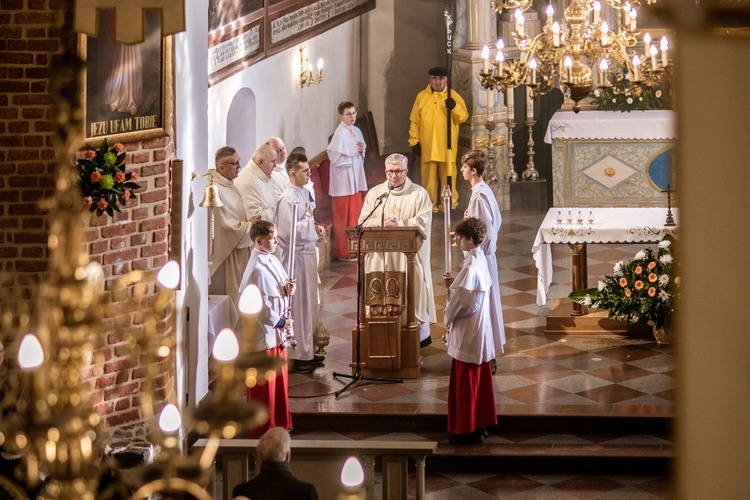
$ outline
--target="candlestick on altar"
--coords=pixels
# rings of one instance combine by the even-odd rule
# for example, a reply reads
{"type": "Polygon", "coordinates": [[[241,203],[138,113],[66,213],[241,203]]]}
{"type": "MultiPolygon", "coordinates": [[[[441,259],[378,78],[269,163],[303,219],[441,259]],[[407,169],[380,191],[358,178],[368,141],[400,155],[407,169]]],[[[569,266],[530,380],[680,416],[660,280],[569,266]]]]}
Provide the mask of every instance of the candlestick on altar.
{"type": "Polygon", "coordinates": [[[532,119],[526,121],[528,129],[528,158],[527,167],[522,174],[522,178],[525,180],[537,180],[539,176],[539,172],[535,169],[534,154],[533,126],[536,122],[532,119]]]}
{"type": "Polygon", "coordinates": [[[502,179],[505,183],[515,182],[518,180],[518,176],[514,168],[514,163],[513,159],[515,155],[514,150],[513,136],[514,122],[512,114],[509,114],[508,129],[507,156],[506,154],[507,162],[506,170],[503,174],[502,179]]]}
{"type": "Polygon", "coordinates": [[[442,196],[443,197],[444,217],[444,228],[445,262],[445,276],[452,276],[452,269],[451,240],[450,233],[451,221],[450,210],[452,194],[450,185],[444,185],[442,196]]]}
{"type": "Polygon", "coordinates": [[[671,192],[673,192],[669,183],[667,189],[662,191],[667,193],[668,197],[668,210],[665,223],[665,227],[672,227],[676,225],[673,215],[671,211],[671,192]]]}

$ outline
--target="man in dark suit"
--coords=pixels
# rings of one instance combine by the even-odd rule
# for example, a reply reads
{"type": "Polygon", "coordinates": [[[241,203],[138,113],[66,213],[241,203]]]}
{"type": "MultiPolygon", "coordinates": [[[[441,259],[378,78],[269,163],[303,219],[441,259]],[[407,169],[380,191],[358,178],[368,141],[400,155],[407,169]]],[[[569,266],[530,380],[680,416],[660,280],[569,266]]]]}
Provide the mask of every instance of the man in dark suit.
{"type": "Polygon", "coordinates": [[[261,463],[260,473],[250,481],[237,485],[233,491],[233,498],[237,499],[244,497],[254,500],[318,500],[318,496],[314,485],[300,481],[293,477],[289,463],[291,455],[290,448],[291,438],[287,430],[281,427],[272,427],[260,439],[257,446],[257,457],[261,463]]]}

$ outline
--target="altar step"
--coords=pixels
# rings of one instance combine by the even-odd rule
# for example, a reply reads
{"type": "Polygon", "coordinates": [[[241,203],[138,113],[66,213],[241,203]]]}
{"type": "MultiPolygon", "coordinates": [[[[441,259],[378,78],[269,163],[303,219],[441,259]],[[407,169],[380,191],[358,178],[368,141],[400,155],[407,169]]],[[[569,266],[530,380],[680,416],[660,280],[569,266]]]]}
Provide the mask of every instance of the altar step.
{"type": "Polygon", "coordinates": [[[490,435],[483,443],[475,445],[453,445],[448,442],[445,414],[395,415],[359,413],[353,414],[294,414],[294,435],[304,439],[306,433],[332,430],[357,439],[392,439],[388,434],[414,434],[415,439],[425,439],[438,442],[436,453],[427,460],[428,472],[496,473],[501,472],[528,474],[627,474],[668,475],[674,454],[670,433],[671,418],[667,417],[621,416],[519,415],[498,415],[498,426],[488,429],[490,435]]]}
{"type": "Polygon", "coordinates": [[[636,323],[628,323],[624,321],[608,318],[608,311],[583,307],[584,314],[577,316],[570,316],[573,308],[573,302],[567,298],[555,299],[547,318],[545,335],[586,335],[607,334],[626,335],[641,338],[653,338],[652,328],[636,323]]]}

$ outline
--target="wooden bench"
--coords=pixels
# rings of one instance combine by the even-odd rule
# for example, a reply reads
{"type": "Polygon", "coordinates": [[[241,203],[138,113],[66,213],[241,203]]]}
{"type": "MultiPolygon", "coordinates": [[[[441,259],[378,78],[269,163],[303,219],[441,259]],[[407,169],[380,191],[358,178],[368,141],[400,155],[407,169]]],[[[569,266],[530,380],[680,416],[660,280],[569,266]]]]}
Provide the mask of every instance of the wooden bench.
{"type": "MultiPolygon", "coordinates": [[[[416,499],[425,499],[425,461],[427,456],[434,454],[438,444],[433,441],[366,441],[344,440],[309,440],[291,439],[291,466],[296,478],[314,484],[321,499],[334,499],[341,490],[340,477],[343,464],[349,456],[359,457],[363,463],[368,500],[374,498],[375,460],[379,457],[382,462],[382,500],[406,500],[408,488],[408,459],[413,456],[416,467],[416,499]]],[[[251,469],[258,473],[259,465],[255,460],[255,453],[258,440],[248,439],[222,439],[219,444],[216,461],[222,462],[222,498],[231,498],[232,491],[237,484],[247,481],[251,469]]],[[[191,447],[200,453],[206,446],[207,439],[200,439],[191,447]]]]}

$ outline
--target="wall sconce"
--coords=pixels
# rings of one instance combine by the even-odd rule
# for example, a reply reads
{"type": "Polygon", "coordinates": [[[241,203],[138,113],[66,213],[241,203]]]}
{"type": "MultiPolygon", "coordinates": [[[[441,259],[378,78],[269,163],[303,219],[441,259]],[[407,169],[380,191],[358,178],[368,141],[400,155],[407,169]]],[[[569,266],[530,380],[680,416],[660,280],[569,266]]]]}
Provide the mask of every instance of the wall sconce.
{"type": "Polygon", "coordinates": [[[300,84],[302,88],[315,84],[318,84],[323,81],[323,58],[319,59],[317,65],[318,73],[317,78],[313,78],[312,65],[304,55],[304,45],[300,49],[300,84]]]}

